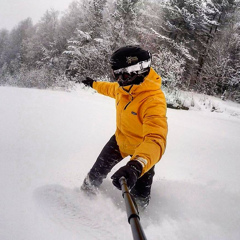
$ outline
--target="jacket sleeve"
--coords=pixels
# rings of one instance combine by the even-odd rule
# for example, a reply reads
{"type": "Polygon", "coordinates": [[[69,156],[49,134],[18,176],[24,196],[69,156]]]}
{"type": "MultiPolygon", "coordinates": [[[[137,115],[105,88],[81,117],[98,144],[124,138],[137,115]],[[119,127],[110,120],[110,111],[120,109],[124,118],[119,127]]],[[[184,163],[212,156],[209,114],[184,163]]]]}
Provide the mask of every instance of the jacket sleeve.
{"type": "Polygon", "coordinates": [[[138,159],[141,163],[143,167],[142,175],[153,167],[161,158],[165,150],[166,146],[166,141],[168,129],[167,123],[166,110],[166,102],[163,92],[162,94],[162,98],[158,98],[152,99],[147,101],[143,104],[141,113],[142,117],[143,125],[143,140],[141,144],[137,147],[131,160],[138,159]]]}
{"type": "Polygon", "coordinates": [[[111,83],[113,82],[99,82],[97,81],[93,83],[93,87],[97,92],[106,96],[108,96],[114,98],[115,98],[116,94],[116,90],[118,87],[119,86],[117,82],[111,83]]]}

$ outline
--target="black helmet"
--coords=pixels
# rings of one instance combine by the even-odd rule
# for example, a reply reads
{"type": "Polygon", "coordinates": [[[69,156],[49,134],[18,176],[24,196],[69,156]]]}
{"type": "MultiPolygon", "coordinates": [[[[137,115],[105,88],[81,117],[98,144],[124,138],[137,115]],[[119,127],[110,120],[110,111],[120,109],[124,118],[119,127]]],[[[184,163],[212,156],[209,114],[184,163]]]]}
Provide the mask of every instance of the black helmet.
{"type": "Polygon", "coordinates": [[[110,59],[110,63],[115,77],[118,81],[121,86],[124,86],[134,84],[139,84],[143,82],[144,78],[149,72],[151,64],[151,56],[150,52],[147,51],[138,46],[125,46],[115,51],[112,55],[110,59]]]}

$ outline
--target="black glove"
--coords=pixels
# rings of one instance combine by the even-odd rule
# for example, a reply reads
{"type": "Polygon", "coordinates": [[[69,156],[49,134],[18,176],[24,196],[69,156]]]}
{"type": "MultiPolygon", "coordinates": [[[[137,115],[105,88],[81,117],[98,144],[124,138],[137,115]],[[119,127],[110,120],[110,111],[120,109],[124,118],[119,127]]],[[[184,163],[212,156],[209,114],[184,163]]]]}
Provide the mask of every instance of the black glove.
{"type": "Polygon", "coordinates": [[[136,183],[142,172],[142,166],[138,161],[134,160],[130,160],[126,165],[122,167],[113,174],[111,178],[112,180],[113,185],[117,187],[120,191],[121,189],[121,187],[119,181],[121,177],[125,177],[127,182],[127,185],[130,190],[133,188],[136,183]]]}
{"type": "Polygon", "coordinates": [[[85,86],[89,86],[92,87],[93,86],[93,82],[94,82],[96,81],[88,77],[85,78],[87,79],[82,81],[82,82],[85,86]]]}

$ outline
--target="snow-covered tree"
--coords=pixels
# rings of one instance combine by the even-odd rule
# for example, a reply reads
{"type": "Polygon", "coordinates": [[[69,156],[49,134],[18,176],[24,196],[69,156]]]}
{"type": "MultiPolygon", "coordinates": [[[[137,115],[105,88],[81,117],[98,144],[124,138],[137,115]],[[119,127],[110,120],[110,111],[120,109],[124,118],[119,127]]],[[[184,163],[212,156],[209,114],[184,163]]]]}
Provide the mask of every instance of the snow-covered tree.
{"type": "Polygon", "coordinates": [[[40,67],[46,63],[52,62],[60,53],[58,46],[58,12],[53,10],[49,10],[51,11],[47,11],[41,19],[39,23],[35,27],[35,31],[33,35],[25,40],[23,46],[23,54],[25,61],[26,65],[36,66],[40,67]]]}
{"type": "Polygon", "coordinates": [[[176,44],[172,50],[174,52],[176,46],[180,43],[186,48],[190,54],[197,61],[190,61],[189,55],[184,54],[182,55],[186,60],[186,72],[183,79],[191,78],[194,85],[199,81],[204,64],[208,56],[211,45],[216,35],[225,24],[223,24],[226,20],[226,13],[231,12],[234,8],[235,1],[233,0],[183,0],[178,1],[176,0],[170,0],[164,7],[164,18],[163,33],[167,40],[172,38],[176,44]]]}
{"type": "Polygon", "coordinates": [[[32,33],[33,27],[32,22],[30,18],[20,22],[13,30],[8,33],[6,31],[2,31],[2,40],[0,52],[1,59],[0,68],[4,66],[4,72],[7,73],[12,74],[16,72],[20,68],[23,61],[22,56],[22,46],[25,39],[29,37],[32,33]]]}
{"type": "Polygon", "coordinates": [[[9,33],[7,30],[4,29],[0,31],[0,70],[4,64],[7,60],[7,51],[6,51],[8,47],[9,33]]]}
{"type": "Polygon", "coordinates": [[[142,7],[142,0],[115,0],[112,4],[111,9],[111,13],[108,20],[109,28],[111,35],[112,46],[112,50],[114,50],[119,47],[125,45],[135,44],[139,44],[138,37],[139,39],[139,33],[138,28],[139,24],[140,10],[142,7]]]}
{"type": "Polygon", "coordinates": [[[201,81],[199,82],[200,88],[205,90],[205,92],[213,95],[218,94],[222,94],[233,99],[238,98],[236,97],[240,92],[239,90],[240,86],[240,37],[239,12],[235,12],[230,19],[231,19],[231,23],[228,24],[224,30],[218,33],[218,36],[212,43],[208,53],[208,56],[202,70],[201,77],[201,81]]]}
{"type": "Polygon", "coordinates": [[[161,75],[163,83],[164,86],[171,90],[178,88],[179,88],[180,85],[182,80],[182,76],[184,72],[185,68],[185,64],[186,64],[183,58],[178,54],[172,54],[172,52],[167,48],[163,46],[161,46],[158,50],[158,51],[153,54],[153,65],[157,72],[161,75]]]}
{"type": "Polygon", "coordinates": [[[101,38],[94,38],[90,33],[81,31],[82,30],[76,30],[76,35],[73,39],[68,41],[68,46],[67,50],[63,53],[69,61],[68,62],[66,73],[70,79],[79,80],[87,76],[91,76],[95,78],[103,77],[109,75],[108,67],[109,51],[108,46],[110,46],[110,42],[101,38]]]}

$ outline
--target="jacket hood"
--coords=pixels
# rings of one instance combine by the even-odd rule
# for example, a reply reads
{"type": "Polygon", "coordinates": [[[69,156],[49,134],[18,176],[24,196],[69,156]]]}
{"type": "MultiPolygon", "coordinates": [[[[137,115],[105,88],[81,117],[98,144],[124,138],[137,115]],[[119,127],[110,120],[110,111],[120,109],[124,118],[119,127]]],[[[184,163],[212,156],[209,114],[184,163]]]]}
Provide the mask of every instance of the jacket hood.
{"type": "Polygon", "coordinates": [[[141,92],[157,90],[161,88],[161,77],[155,72],[153,68],[150,68],[150,70],[149,74],[145,77],[143,82],[141,84],[137,85],[132,85],[121,87],[119,85],[119,91],[123,94],[128,94],[135,95],[141,92]]]}

